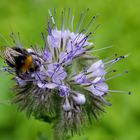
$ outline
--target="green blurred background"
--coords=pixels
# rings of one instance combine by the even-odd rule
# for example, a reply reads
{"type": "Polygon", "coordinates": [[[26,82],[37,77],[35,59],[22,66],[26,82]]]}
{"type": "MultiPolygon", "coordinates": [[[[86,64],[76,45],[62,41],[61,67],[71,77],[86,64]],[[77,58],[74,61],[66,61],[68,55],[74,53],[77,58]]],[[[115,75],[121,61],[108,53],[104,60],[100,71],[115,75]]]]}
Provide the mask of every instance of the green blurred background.
{"type": "MultiPolygon", "coordinates": [[[[105,58],[117,53],[121,55],[129,53],[131,54],[128,58],[120,62],[115,66],[121,71],[125,70],[129,70],[129,74],[119,77],[109,82],[111,89],[123,89],[127,91],[131,90],[134,94],[130,95],[118,93],[113,93],[110,100],[113,105],[110,107],[106,107],[106,113],[101,116],[100,119],[91,126],[85,128],[85,132],[80,136],[75,136],[70,140],[140,140],[140,93],[139,95],[140,80],[139,76],[140,70],[140,19],[140,0],[71,0],[4,0],[0,0],[0,34],[4,35],[10,41],[9,33],[13,32],[15,33],[20,32],[22,42],[24,46],[28,47],[32,44],[38,44],[41,46],[43,43],[41,36],[41,32],[46,28],[47,20],[48,9],[56,8],[58,12],[58,15],[60,15],[60,11],[64,8],[71,8],[76,17],[75,23],[78,21],[78,16],[80,12],[90,7],[90,15],[98,14],[100,15],[96,23],[102,24],[98,29],[95,36],[93,40],[97,48],[99,48],[111,45],[114,46],[110,49],[105,50],[97,53],[101,57],[105,58]]],[[[16,106],[8,104],[8,100],[9,100],[12,93],[11,89],[13,84],[9,76],[3,75],[5,74],[0,74],[0,140],[38,140],[38,135],[44,136],[49,138],[49,140],[52,136],[52,130],[51,126],[40,121],[34,120],[34,118],[27,119],[24,112],[18,112],[16,106]]],[[[0,46],[7,45],[5,41],[0,37],[0,46]]]]}

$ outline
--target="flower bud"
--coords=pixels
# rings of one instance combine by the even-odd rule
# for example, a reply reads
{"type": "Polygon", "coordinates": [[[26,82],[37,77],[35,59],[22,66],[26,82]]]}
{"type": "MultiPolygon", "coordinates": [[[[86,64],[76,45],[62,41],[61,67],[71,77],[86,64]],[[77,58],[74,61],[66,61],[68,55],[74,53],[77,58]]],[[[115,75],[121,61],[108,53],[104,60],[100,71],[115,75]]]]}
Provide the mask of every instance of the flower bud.
{"type": "Polygon", "coordinates": [[[70,111],[71,110],[71,106],[67,97],[66,97],[65,101],[63,105],[63,109],[66,111],[70,111]]]}
{"type": "Polygon", "coordinates": [[[75,104],[81,105],[85,104],[86,100],[85,96],[83,94],[77,93],[74,95],[73,96],[73,100],[77,103],[75,104]]]}

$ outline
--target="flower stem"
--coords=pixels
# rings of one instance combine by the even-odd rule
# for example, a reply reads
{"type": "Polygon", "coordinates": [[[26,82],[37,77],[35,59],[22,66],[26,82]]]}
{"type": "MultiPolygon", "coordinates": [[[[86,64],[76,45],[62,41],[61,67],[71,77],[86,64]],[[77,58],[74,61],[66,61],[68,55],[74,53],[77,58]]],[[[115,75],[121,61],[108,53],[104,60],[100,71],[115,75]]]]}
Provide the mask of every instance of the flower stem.
{"type": "Polygon", "coordinates": [[[53,140],[63,140],[63,137],[59,132],[58,128],[56,127],[54,130],[53,140]]]}

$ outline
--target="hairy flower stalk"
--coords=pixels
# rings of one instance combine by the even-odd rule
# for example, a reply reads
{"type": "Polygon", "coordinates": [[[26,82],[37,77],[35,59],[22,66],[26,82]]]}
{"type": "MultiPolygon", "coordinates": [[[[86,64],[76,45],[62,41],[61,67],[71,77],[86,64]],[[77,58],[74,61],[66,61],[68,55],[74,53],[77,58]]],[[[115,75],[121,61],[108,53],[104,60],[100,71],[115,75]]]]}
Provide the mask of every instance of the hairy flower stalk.
{"type": "Polygon", "coordinates": [[[62,19],[61,24],[61,30],[56,26],[56,22],[55,17],[56,12],[54,10],[54,15],[49,11],[48,29],[48,33],[47,37],[43,32],[42,35],[44,42],[44,47],[41,51],[38,46],[27,49],[23,48],[20,42],[17,42],[13,33],[12,37],[17,46],[13,48],[6,47],[4,52],[0,54],[5,60],[8,65],[2,69],[11,74],[13,74],[13,78],[16,82],[15,92],[15,96],[13,102],[18,104],[19,110],[26,110],[28,116],[32,115],[36,117],[34,118],[40,119],[46,122],[52,122],[57,131],[58,135],[63,135],[63,133],[67,133],[71,132],[72,136],[75,133],[80,133],[80,129],[83,124],[84,126],[88,118],[91,123],[94,118],[97,119],[100,113],[100,112],[104,111],[104,105],[111,105],[105,98],[109,92],[116,92],[109,89],[107,81],[115,77],[116,76],[109,77],[110,73],[116,72],[116,70],[110,70],[112,65],[128,56],[121,56],[111,60],[106,61],[99,60],[94,56],[92,56],[91,52],[94,52],[93,43],[89,41],[94,32],[92,29],[92,27],[96,17],[92,18],[84,29],[81,29],[82,24],[86,21],[85,17],[86,17],[87,12],[82,13],[77,27],[76,31],[74,31],[73,26],[74,18],[71,14],[71,10],[68,10],[68,13],[64,11],[61,16],[62,19]]]}

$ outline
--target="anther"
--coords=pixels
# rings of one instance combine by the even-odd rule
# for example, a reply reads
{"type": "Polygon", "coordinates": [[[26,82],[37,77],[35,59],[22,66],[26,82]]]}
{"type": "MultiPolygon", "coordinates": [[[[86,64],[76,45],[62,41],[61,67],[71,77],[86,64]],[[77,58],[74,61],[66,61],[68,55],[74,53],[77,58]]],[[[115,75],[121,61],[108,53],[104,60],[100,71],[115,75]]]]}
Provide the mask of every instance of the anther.
{"type": "Polygon", "coordinates": [[[120,56],[120,58],[125,58],[125,56],[120,56]]]}
{"type": "Polygon", "coordinates": [[[118,70],[114,69],[113,72],[116,72],[118,70]]]}

